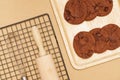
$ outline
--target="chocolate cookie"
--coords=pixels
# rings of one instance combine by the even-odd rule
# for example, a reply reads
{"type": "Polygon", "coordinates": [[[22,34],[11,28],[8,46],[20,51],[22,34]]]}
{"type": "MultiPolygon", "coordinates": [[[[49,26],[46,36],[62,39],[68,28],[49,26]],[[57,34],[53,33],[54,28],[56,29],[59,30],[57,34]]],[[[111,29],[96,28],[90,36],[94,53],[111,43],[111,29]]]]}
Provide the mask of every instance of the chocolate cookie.
{"type": "Polygon", "coordinates": [[[93,51],[94,47],[93,49],[95,41],[93,36],[91,36],[93,35],[88,32],[79,32],[74,38],[73,45],[74,49],[78,56],[85,59],[91,57],[93,55],[93,51]]]}
{"type": "Polygon", "coordinates": [[[119,27],[117,25],[113,24],[109,24],[104,26],[103,26],[102,30],[107,32],[110,37],[119,27]]]}
{"type": "Polygon", "coordinates": [[[99,16],[104,16],[108,15],[111,11],[113,6],[113,0],[98,0],[101,1],[97,4],[98,6],[97,5],[98,9],[97,14],[99,16]]]}
{"type": "Polygon", "coordinates": [[[90,33],[94,36],[95,40],[95,46],[94,44],[95,48],[94,46],[94,52],[97,53],[101,53],[107,50],[108,45],[107,44],[108,35],[107,32],[103,31],[99,28],[96,28],[90,31],[90,33]]]}
{"type": "Polygon", "coordinates": [[[97,3],[96,0],[88,0],[90,1],[84,0],[87,6],[87,15],[85,19],[87,21],[89,21],[93,19],[97,16],[96,9],[95,11],[96,3],[97,3]]]}
{"type": "Polygon", "coordinates": [[[108,46],[109,44],[108,48],[109,50],[113,50],[119,47],[120,45],[120,29],[117,25],[113,24],[110,24],[105,26],[101,29],[105,31],[109,34],[108,41],[108,46]]]}
{"type": "Polygon", "coordinates": [[[74,46],[75,51],[79,57],[80,57],[84,59],[88,59],[89,58],[93,55],[94,51],[90,48],[87,46],[86,46],[81,49],[80,50],[79,46],[78,47],[76,46],[75,45],[79,45],[77,43],[74,43],[74,46]]]}
{"type": "Polygon", "coordinates": [[[120,45],[120,36],[119,38],[120,33],[120,29],[117,29],[109,38],[109,47],[108,48],[109,50],[113,50],[119,47],[120,45]]]}
{"type": "Polygon", "coordinates": [[[65,8],[64,12],[64,16],[65,20],[71,24],[79,24],[83,22],[84,21],[87,14],[87,7],[85,3],[84,4],[83,0],[69,0],[66,5],[65,8]]]}

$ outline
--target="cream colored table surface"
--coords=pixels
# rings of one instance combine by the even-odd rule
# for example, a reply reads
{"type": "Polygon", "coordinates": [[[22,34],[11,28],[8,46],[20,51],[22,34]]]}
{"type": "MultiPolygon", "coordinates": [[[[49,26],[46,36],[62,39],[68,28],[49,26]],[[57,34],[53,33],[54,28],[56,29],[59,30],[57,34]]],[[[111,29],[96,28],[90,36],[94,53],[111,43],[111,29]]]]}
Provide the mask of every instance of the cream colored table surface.
{"type": "Polygon", "coordinates": [[[52,9],[50,8],[50,4],[49,0],[0,0],[0,27],[5,26],[9,24],[11,24],[22,20],[36,16],[47,12],[48,13],[49,13],[52,20],[53,26],[54,24],[55,32],[60,36],[57,36],[59,44],[60,44],[60,49],[61,47],[62,52],[65,62],[70,78],[70,80],[120,80],[120,59],[118,59],[104,63],[104,64],[97,65],[83,70],[75,70],[70,63],[69,59],[64,46],[61,36],[54,17],[52,16],[54,16],[52,12],[52,9]]]}

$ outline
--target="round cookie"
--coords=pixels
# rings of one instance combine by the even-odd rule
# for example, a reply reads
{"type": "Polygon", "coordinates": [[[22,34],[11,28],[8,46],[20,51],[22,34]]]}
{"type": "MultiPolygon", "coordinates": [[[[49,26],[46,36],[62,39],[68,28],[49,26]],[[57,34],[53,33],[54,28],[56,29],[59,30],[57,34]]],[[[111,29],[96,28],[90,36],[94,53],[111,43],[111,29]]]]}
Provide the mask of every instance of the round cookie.
{"type": "Polygon", "coordinates": [[[109,40],[109,44],[108,42],[109,46],[108,49],[111,50],[113,50],[119,47],[120,45],[120,35],[119,37],[120,33],[120,29],[118,29],[110,36],[109,40]]]}
{"type": "Polygon", "coordinates": [[[104,26],[103,26],[102,30],[107,32],[110,37],[119,27],[117,25],[113,24],[109,24],[104,26]]]}
{"type": "Polygon", "coordinates": [[[89,21],[93,19],[97,16],[96,9],[95,11],[96,3],[97,3],[96,0],[88,0],[90,1],[84,0],[85,4],[86,2],[87,8],[87,15],[85,19],[87,21],[89,21]]]}
{"type": "Polygon", "coordinates": [[[112,10],[113,4],[113,0],[100,0],[99,5],[98,3],[98,8],[97,15],[100,16],[105,16],[109,14],[112,10]]]}
{"type": "Polygon", "coordinates": [[[64,13],[64,17],[67,22],[71,24],[79,24],[83,22],[84,21],[87,14],[87,7],[85,3],[84,4],[83,0],[70,0],[66,3],[64,13]]]}
{"type": "Polygon", "coordinates": [[[75,51],[80,58],[87,59],[91,57],[93,55],[94,51],[90,48],[86,46],[81,49],[80,50],[79,46],[75,46],[79,44],[75,43],[74,42],[74,47],[75,51]]]}
{"type": "Polygon", "coordinates": [[[117,25],[113,24],[109,24],[105,26],[101,29],[105,31],[109,34],[108,41],[108,46],[109,44],[108,48],[109,50],[113,50],[119,47],[120,45],[120,29],[117,25]]]}
{"type": "Polygon", "coordinates": [[[90,31],[90,32],[94,37],[95,39],[94,52],[99,54],[102,53],[107,50],[108,45],[107,44],[108,35],[107,32],[101,30],[103,29],[100,28],[96,28],[90,31]]]}
{"type": "Polygon", "coordinates": [[[80,32],[74,37],[73,46],[75,51],[78,56],[84,59],[86,59],[92,56],[93,55],[93,51],[94,47],[93,49],[95,41],[93,36],[91,36],[93,35],[88,32],[80,32]]]}

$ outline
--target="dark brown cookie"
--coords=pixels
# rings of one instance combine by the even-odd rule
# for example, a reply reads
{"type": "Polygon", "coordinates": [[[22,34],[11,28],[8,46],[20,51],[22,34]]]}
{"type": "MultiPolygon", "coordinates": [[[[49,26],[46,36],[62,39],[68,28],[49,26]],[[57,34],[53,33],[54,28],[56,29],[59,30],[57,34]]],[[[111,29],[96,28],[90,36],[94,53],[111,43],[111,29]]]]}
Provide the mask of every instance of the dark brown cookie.
{"type": "Polygon", "coordinates": [[[94,53],[92,49],[87,46],[86,46],[81,49],[80,50],[79,46],[75,46],[76,45],[78,45],[78,43],[74,43],[74,46],[75,51],[80,58],[86,59],[90,58],[93,54],[94,53]]]}
{"type": "Polygon", "coordinates": [[[95,40],[94,51],[95,53],[99,53],[99,54],[105,51],[106,51],[108,46],[106,40],[107,42],[108,36],[107,32],[103,31],[99,28],[96,28],[90,31],[90,33],[94,36],[95,40]]]}
{"type": "Polygon", "coordinates": [[[87,14],[87,7],[85,3],[84,4],[83,0],[69,0],[66,4],[64,12],[64,17],[67,22],[71,24],[79,24],[83,22],[84,21],[87,14]]]}
{"type": "Polygon", "coordinates": [[[120,45],[120,36],[119,38],[120,33],[120,29],[117,29],[109,38],[109,47],[108,48],[109,50],[113,50],[119,47],[120,45]]]}
{"type": "Polygon", "coordinates": [[[102,30],[106,31],[109,35],[110,37],[119,27],[117,25],[113,24],[109,24],[104,26],[103,26],[102,30]]]}
{"type": "Polygon", "coordinates": [[[105,31],[109,34],[108,41],[108,46],[109,44],[108,48],[109,50],[113,50],[119,47],[120,45],[120,29],[117,25],[113,24],[110,24],[105,26],[101,29],[105,31]]]}
{"type": "Polygon", "coordinates": [[[93,19],[97,16],[97,13],[95,9],[97,1],[96,3],[96,0],[84,0],[85,4],[86,2],[87,8],[87,15],[85,19],[87,21],[89,21],[93,19]]]}
{"type": "Polygon", "coordinates": [[[113,4],[113,0],[98,0],[101,2],[98,2],[97,7],[97,11],[98,9],[97,14],[99,16],[105,16],[109,14],[112,10],[113,4]]]}
{"type": "Polygon", "coordinates": [[[78,56],[84,59],[91,57],[93,55],[93,51],[94,47],[93,49],[95,41],[93,36],[91,36],[93,35],[88,32],[79,32],[74,38],[73,45],[74,49],[78,56]]]}

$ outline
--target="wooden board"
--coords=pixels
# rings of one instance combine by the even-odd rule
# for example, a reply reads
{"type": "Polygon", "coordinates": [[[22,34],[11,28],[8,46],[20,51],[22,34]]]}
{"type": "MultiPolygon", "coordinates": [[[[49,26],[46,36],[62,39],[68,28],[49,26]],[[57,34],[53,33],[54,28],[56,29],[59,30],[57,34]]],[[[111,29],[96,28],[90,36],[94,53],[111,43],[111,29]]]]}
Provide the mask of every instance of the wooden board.
{"type": "Polygon", "coordinates": [[[110,51],[108,50],[102,54],[94,54],[91,58],[87,59],[83,59],[77,56],[73,48],[73,39],[76,34],[81,31],[89,31],[94,28],[100,28],[104,26],[105,25],[112,23],[116,24],[120,26],[120,1],[118,0],[113,0],[113,5],[114,5],[111,13],[108,15],[104,17],[98,17],[93,20],[88,22],[84,21],[82,24],[76,25],[72,25],[66,22],[63,15],[64,11],[65,3],[66,5],[67,0],[51,0],[52,5],[55,13],[56,18],[58,22],[61,33],[65,44],[68,55],[72,65],[75,69],[83,69],[88,67],[93,66],[97,64],[103,63],[120,57],[120,48],[118,48],[114,50],[110,51]]]}

